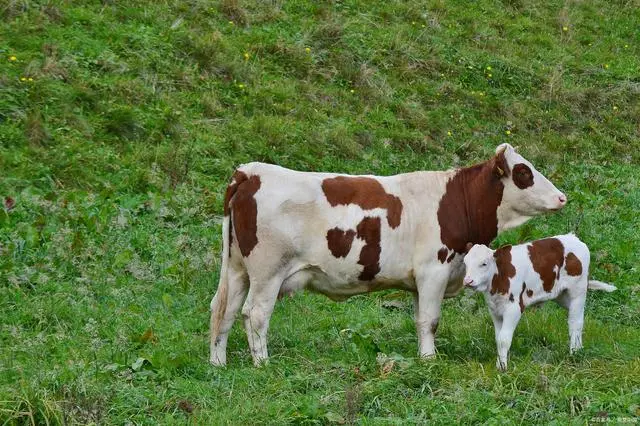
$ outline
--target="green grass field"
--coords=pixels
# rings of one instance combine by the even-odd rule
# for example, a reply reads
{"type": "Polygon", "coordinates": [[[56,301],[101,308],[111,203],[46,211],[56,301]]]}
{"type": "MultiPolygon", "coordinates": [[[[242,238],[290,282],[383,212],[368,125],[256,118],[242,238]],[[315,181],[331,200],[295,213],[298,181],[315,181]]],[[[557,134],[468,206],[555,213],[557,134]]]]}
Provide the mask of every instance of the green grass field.
{"type": "Polygon", "coordinates": [[[1,0],[0,5],[0,193],[6,204],[0,211],[0,424],[279,424],[571,423],[640,422],[640,41],[638,0],[320,1],[125,1],[1,0]],[[222,194],[235,165],[260,160],[302,170],[386,174],[469,165],[490,157],[496,145],[507,140],[570,197],[569,205],[559,214],[538,218],[500,237],[496,245],[574,231],[592,248],[592,276],[619,286],[615,294],[591,293],[587,300],[583,352],[569,357],[566,312],[552,303],[526,312],[513,341],[509,372],[496,372],[492,322],[480,295],[467,294],[445,301],[434,361],[419,360],[410,295],[393,291],[359,296],[338,305],[319,295],[301,294],[277,304],[270,328],[270,365],[253,368],[244,331],[238,321],[229,339],[229,367],[217,370],[208,365],[208,308],[218,282],[222,194]],[[401,301],[400,308],[388,308],[388,300],[401,301]]]}

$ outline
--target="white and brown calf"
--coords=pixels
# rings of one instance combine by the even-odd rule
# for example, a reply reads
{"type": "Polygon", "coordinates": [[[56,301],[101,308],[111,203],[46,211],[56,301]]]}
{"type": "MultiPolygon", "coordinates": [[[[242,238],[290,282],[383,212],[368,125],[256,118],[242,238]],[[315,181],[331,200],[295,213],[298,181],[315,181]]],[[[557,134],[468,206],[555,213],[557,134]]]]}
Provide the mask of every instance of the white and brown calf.
{"type": "Polygon", "coordinates": [[[589,273],[590,257],[589,248],[573,234],[569,234],[534,241],[529,243],[513,246],[506,246],[493,251],[485,245],[473,245],[465,257],[466,274],[464,280],[465,285],[483,293],[491,314],[494,325],[498,356],[496,365],[499,370],[506,370],[508,354],[514,332],[525,307],[553,299],[568,310],[568,322],[570,338],[570,352],[573,353],[582,347],[582,332],[584,311],[587,289],[614,291],[617,287],[597,281],[588,279],[589,273]]]}
{"type": "Polygon", "coordinates": [[[385,177],[300,172],[262,163],[251,163],[238,167],[226,192],[224,206],[222,267],[218,289],[211,303],[211,345],[210,362],[215,365],[225,365],[227,337],[237,312],[243,303],[242,313],[252,355],[255,365],[267,359],[267,332],[269,320],[278,297],[302,289],[307,289],[324,294],[334,300],[343,300],[353,295],[390,288],[413,291],[420,355],[429,356],[435,354],[434,337],[439,322],[442,299],[457,294],[461,289],[464,270],[462,259],[468,242],[489,244],[500,231],[520,225],[533,216],[562,208],[567,198],[507,143],[496,148],[496,155],[487,161],[467,168],[438,172],[417,172],[385,177]]]}

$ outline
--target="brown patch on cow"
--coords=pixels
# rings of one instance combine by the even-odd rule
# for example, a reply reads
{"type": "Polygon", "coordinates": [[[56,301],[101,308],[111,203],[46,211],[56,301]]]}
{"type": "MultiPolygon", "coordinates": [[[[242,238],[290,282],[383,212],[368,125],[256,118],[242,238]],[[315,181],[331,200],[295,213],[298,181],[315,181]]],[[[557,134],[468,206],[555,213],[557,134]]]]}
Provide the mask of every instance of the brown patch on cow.
{"type": "Polygon", "coordinates": [[[531,298],[532,297],[534,293],[533,290],[529,289],[526,292],[527,296],[531,298]]]}
{"type": "Polygon", "coordinates": [[[513,181],[518,188],[523,189],[533,186],[534,182],[533,174],[531,170],[527,165],[523,163],[518,163],[513,168],[513,181]]]}
{"type": "Polygon", "coordinates": [[[562,242],[556,238],[548,238],[532,242],[528,247],[529,256],[531,260],[534,269],[539,275],[543,283],[543,287],[546,292],[550,292],[554,285],[556,279],[559,278],[560,271],[564,263],[564,248],[562,242]]]}
{"type": "Polygon", "coordinates": [[[509,300],[510,302],[514,302],[514,298],[513,293],[510,293],[509,300]]]}
{"type": "Polygon", "coordinates": [[[355,204],[366,210],[378,208],[383,208],[387,210],[387,220],[390,227],[394,229],[400,225],[403,206],[399,198],[386,192],[381,184],[378,180],[367,177],[360,177],[338,176],[336,177],[323,180],[322,185],[323,192],[331,206],[355,204]]]}
{"type": "Polygon", "coordinates": [[[357,237],[365,241],[366,244],[362,247],[358,263],[364,267],[358,278],[364,281],[369,281],[374,279],[376,274],[380,271],[379,261],[381,250],[380,242],[381,238],[381,221],[379,217],[364,217],[357,227],[357,237]]]}
{"type": "Polygon", "coordinates": [[[245,257],[249,256],[252,250],[258,242],[257,235],[257,204],[254,196],[261,186],[260,176],[254,175],[249,178],[238,185],[232,200],[230,200],[230,206],[236,235],[241,253],[245,257]]]}
{"type": "Polygon", "coordinates": [[[450,263],[454,258],[456,254],[455,250],[454,252],[452,252],[450,256],[447,259],[447,263],[450,263]]]}
{"type": "Polygon", "coordinates": [[[326,238],[328,243],[328,247],[334,257],[338,258],[347,256],[351,249],[352,243],[356,233],[354,230],[349,230],[345,231],[337,227],[335,227],[327,232],[326,238]]]}
{"type": "Polygon", "coordinates": [[[461,254],[466,253],[468,243],[475,244],[488,244],[497,236],[497,209],[502,200],[504,185],[502,181],[503,177],[509,176],[509,171],[504,153],[500,153],[486,162],[458,170],[452,178],[446,183],[446,191],[440,201],[437,214],[441,232],[441,240],[445,246],[461,254]]]}
{"type": "Polygon", "coordinates": [[[582,264],[580,260],[576,257],[574,253],[570,252],[565,259],[565,267],[568,275],[573,276],[580,276],[582,273],[582,264]]]}
{"type": "MultiPolygon", "coordinates": [[[[523,297],[524,292],[525,294],[526,285],[527,284],[523,282],[522,291],[520,292],[519,299],[519,304],[521,313],[524,311],[525,307],[523,297]]],[[[527,295],[529,295],[529,292],[527,292],[527,295]]]]}
{"type": "Polygon", "coordinates": [[[505,294],[509,291],[510,287],[509,279],[515,277],[516,271],[515,267],[511,262],[512,257],[511,252],[512,247],[510,245],[497,249],[494,253],[497,269],[497,273],[493,276],[491,286],[490,292],[492,295],[496,293],[505,294]]]}
{"type": "Polygon", "coordinates": [[[225,193],[223,208],[224,214],[226,216],[230,215],[230,203],[237,190],[239,185],[244,182],[248,179],[247,175],[243,172],[237,169],[233,174],[231,183],[228,186],[225,193]]]}
{"type": "Polygon", "coordinates": [[[437,253],[439,261],[443,264],[444,264],[447,259],[448,250],[446,247],[442,247],[437,253]]]}

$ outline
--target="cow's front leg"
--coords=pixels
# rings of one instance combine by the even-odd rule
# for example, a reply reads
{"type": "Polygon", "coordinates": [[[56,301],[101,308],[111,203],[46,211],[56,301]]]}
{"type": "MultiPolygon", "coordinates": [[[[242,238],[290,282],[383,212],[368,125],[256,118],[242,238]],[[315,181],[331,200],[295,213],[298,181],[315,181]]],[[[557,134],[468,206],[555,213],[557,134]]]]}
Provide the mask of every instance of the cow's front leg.
{"type": "Polygon", "coordinates": [[[519,308],[510,309],[504,313],[503,318],[502,325],[499,332],[496,333],[496,340],[498,356],[497,358],[496,365],[497,369],[501,371],[507,371],[508,354],[512,341],[513,334],[521,316],[519,308]]]}
{"type": "Polygon", "coordinates": [[[426,270],[416,276],[417,294],[414,300],[415,318],[418,337],[419,355],[422,357],[431,357],[435,355],[435,334],[440,321],[441,306],[445,290],[447,286],[449,275],[448,268],[439,268],[426,270]]]}

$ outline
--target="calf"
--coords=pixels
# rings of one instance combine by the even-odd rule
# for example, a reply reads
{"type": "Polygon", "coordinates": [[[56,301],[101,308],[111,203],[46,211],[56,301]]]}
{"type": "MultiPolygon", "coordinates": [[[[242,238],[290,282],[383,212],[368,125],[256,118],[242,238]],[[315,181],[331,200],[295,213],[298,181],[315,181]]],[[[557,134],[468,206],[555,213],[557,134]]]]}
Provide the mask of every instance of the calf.
{"type": "Polygon", "coordinates": [[[438,324],[443,297],[452,297],[462,288],[463,268],[462,259],[467,242],[487,244],[500,232],[523,223],[533,216],[562,208],[567,198],[507,143],[497,147],[495,156],[482,163],[461,169],[437,172],[417,172],[385,177],[300,172],[262,163],[251,163],[238,167],[225,194],[222,230],[222,263],[218,289],[211,303],[211,364],[225,365],[227,337],[240,305],[252,355],[255,365],[267,359],[267,332],[269,320],[278,296],[305,288],[325,295],[334,300],[344,300],[353,295],[390,288],[403,289],[414,293],[414,307],[420,356],[432,356],[435,352],[434,337],[438,324]]]}
{"type": "Polygon", "coordinates": [[[484,294],[494,324],[498,355],[496,366],[502,371],[506,370],[508,354],[514,331],[525,308],[530,305],[550,300],[554,300],[567,309],[570,338],[570,352],[573,353],[582,347],[582,336],[583,318],[587,289],[614,291],[617,287],[597,281],[588,279],[590,259],[589,248],[573,234],[567,234],[515,246],[505,246],[494,251],[484,245],[476,245],[468,244],[469,251],[464,260],[466,268],[464,285],[484,294]]]}

